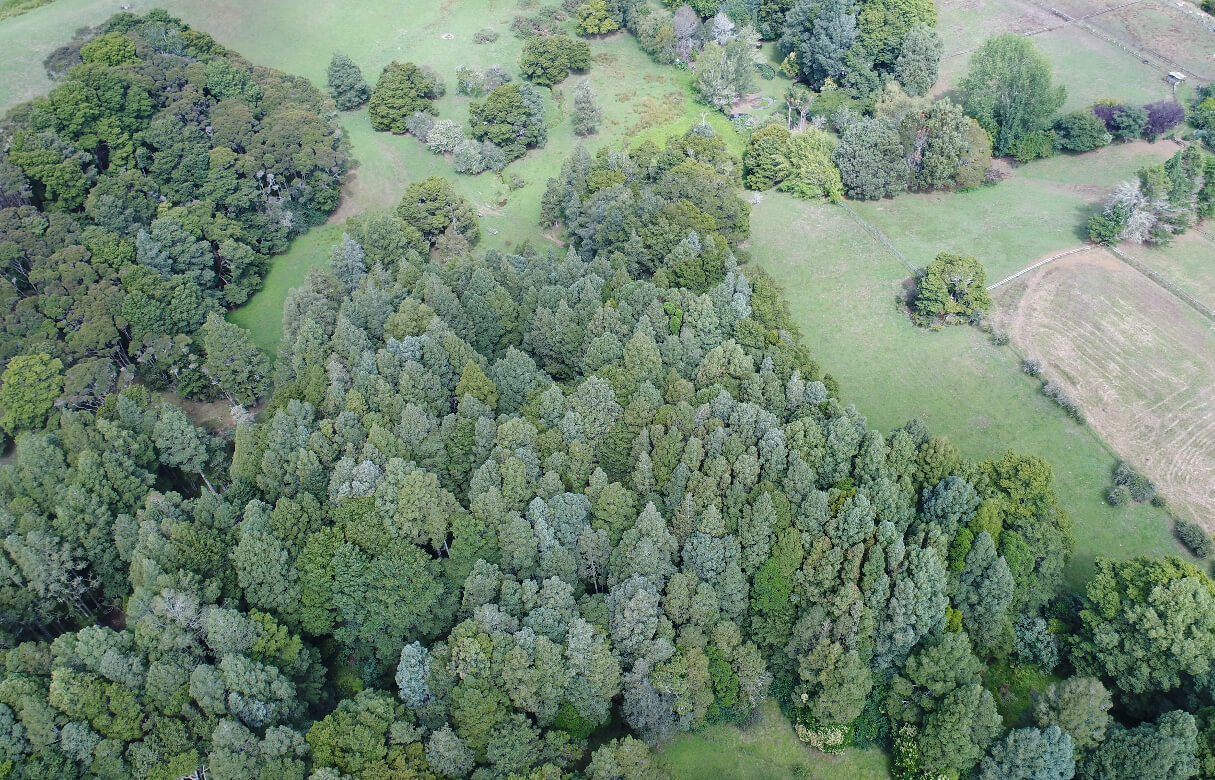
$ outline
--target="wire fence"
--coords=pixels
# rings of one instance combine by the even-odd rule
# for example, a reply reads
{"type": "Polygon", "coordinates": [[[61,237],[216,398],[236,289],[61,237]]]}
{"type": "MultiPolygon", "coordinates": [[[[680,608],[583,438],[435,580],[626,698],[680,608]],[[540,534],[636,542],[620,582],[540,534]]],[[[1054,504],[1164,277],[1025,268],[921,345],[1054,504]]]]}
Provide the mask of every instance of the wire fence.
{"type": "Polygon", "coordinates": [[[1146,266],[1139,260],[1117,248],[1112,246],[1108,248],[1118,257],[1130,266],[1173,294],[1205,317],[1215,322],[1215,311],[1210,308],[1179,287],[1164,276],[1146,266]]]}
{"type": "Polygon", "coordinates": [[[899,250],[886,238],[882,232],[865,220],[844,201],[840,201],[839,205],[846,211],[868,232],[902,261],[902,262],[912,273],[917,278],[923,275],[923,270],[911,263],[903,253],[899,250]]]}
{"type": "Polygon", "coordinates": [[[1080,247],[1074,248],[1047,258],[1040,261],[1009,276],[987,287],[987,291],[991,291],[1017,278],[1046,264],[1064,257],[1090,250],[1091,246],[1087,245],[1080,247]]]}

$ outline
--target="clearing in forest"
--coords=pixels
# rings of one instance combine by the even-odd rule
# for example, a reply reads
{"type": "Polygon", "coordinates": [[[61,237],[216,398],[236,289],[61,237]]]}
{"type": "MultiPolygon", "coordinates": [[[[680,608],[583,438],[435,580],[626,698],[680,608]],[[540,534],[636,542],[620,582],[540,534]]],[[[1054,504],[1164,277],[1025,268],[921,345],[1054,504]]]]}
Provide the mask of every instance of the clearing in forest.
{"type": "Polygon", "coordinates": [[[1045,363],[1044,375],[1063,384],[1080,405],[1091,424],[1116,451],[1155,482],[1177,514],[1212,529],[1215,525],[1215,337],[1212,323],[1158,285],[1105,250],[1098,249],[1062,259],[1015,282],[995,295],[1015,344],[1045,363]]]}

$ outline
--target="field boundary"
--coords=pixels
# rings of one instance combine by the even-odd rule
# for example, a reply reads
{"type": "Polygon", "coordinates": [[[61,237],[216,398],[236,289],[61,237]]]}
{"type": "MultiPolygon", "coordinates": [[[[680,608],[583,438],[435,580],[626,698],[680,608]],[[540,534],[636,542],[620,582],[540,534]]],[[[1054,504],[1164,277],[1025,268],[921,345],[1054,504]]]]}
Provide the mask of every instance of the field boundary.
{"type": "Polygon", "coordinates": [[[987,287],[987,291],[991,291],[1023,275],[1055,260],[1068,256],[1088,251],[1092,249],[1093,245],[1084,245],[1051,256],[1037,262],[987,287]]]}
{"type": "Polygon", "coordinates": [[[884,245],[901,260],[904,265],[911,270],[913,276],[918,278],[923,275],[923,271],[908,260],[906,256],[891,243],[880,230],[866,221],[845,202],[841,200],[838,204],[846,211],[865,229],[877,240],[884,245]]]}
{"type": "Polygon", "coordinates": [[[1189,305],[1205,317],[1215,323],[1215,310],[1211,309],[1186,292],[1161,274],[1149,268],[1138,259],[1113,246],[1109,246],[1110,251],[1129,266],[1150,279],[1189,305]]]}

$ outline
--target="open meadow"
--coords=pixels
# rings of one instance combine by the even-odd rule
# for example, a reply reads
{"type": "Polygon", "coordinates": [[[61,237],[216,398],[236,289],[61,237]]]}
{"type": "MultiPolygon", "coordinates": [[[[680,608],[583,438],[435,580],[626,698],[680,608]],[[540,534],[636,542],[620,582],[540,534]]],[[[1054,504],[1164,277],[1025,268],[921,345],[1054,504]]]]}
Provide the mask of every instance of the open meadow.
{"type": "Polygon", "coordinates": [[[1215,239],[1211,232],[1215,227],[1209,221],[1176,238],[1167,246],[1147,246],[1125,243],[1119,249],[1129,254],[1149,269],[1162,275],[1171,282],[1209,308],[1215,310],[1215,239]]]}
{"type": "Polygon", "coordinates": [[[1154,480],[1179,517],[1211,527],[1215,511],[1215,375],[1215,327],[1212,322],[1106,250],[1094,249],[1062,259],[1015,281],[996,293],[1000,316],[1016,344],[1044,363],[1044,376],[1060,382],[1079,403],[1093,427],[1117,451],[1154,480]]]}
{"type": "Polygon", "coordinates": [[[710,776],[722,780],[783,780],[787,778],[807,778],[811,780],[887,780],[891,777],[884,754],[876,748],[850,750],[834,755],[812,752],[800,742],[791,724],[781,713],[775,701],[769,699],[762,704],[746,725],[741,727],[726,724],[706,727],[698,732],[678,736],[664,746],[660,754],[661,764],[673,780],[696,780],[710,776]]]}

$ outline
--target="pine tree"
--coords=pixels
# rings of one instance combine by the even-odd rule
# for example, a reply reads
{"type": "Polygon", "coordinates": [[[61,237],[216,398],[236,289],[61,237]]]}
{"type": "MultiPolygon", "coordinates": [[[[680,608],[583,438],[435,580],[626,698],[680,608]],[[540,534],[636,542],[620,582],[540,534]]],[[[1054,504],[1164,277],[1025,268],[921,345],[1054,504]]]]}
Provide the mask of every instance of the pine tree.
{"type": "Polygon", "coordinates": [[[594,134],[597,130],[602,117],[602,110],[595,102],[595,94],[587,79],[582,79],[577,84],[574,95],[573,120],[573,128],[576,135],[585,136],[594,134]]]}
{"type": "Polygon", "coordinates": [[[346,55],[340,52],[335,52],[327,69],[328,88],[339,110],[347,111],[355,109],[367,102],[370,96],[370,90],[357,65],[346,55]]]}

